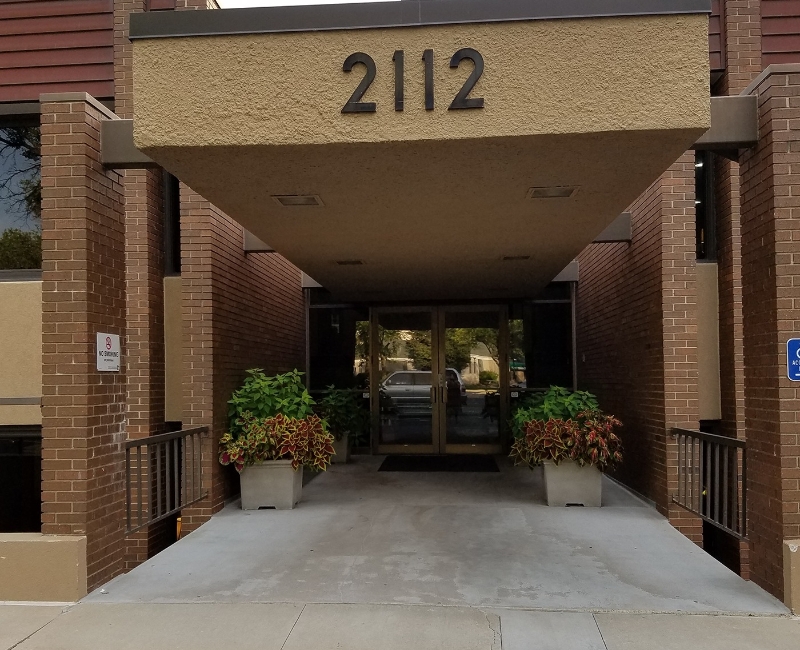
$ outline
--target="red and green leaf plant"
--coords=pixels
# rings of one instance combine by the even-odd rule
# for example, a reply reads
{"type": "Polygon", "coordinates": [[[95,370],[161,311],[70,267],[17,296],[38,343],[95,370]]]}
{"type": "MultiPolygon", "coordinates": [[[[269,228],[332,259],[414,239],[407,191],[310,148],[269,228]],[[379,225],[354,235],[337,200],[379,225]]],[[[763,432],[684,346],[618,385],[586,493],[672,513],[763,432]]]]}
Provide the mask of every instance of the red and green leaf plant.
{"type": "Polygon", "coordinates": [[[611,468],[622,461],[622,443],[616,432],[622,425],[619,420],[598,410],[591,410],[578,413],[574,419],[552,418],[546,421],[534,420],[526,423],[524,435],[516,439],[511,449],[510,457],[517,463],[534,467],[548,461],[558,464],[563,461],[572,460],[580,466],[593,465],[602,470],[611,468]]]}
{"type": "Polygon", "coordinates": [[[303,466],[320,471],[326,470],[334,453],[333,444],[333,436],[328,432],[324,421],[314,414],[303,418],[289,418],[282,414],[267,418],[258,418],[249,412],[245,412],[237,423],[241,434],[236,438],[229,432],[224,434],[220,441],[219,452],[219,462],[223,465],[233,465],[240,474],[245,467],[263,463],[270,460],[290,460],[295,471],[303,466]]]}

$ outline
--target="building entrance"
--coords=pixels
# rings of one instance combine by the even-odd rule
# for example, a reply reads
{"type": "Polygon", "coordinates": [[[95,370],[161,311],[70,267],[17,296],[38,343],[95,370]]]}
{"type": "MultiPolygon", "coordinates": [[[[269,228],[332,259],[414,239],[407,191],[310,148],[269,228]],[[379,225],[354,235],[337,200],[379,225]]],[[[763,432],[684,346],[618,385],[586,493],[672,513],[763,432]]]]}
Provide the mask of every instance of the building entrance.
{"type": "Polygon", "coordinates": [[[374,308],[370,322],[372,346],[370,375],[378,380],[370,383],[370,404],[378,453],[498,453],[502,451],[502,426],[507,405],[508,331],[508,315],[505,306],[439,306],[374,308]]]}

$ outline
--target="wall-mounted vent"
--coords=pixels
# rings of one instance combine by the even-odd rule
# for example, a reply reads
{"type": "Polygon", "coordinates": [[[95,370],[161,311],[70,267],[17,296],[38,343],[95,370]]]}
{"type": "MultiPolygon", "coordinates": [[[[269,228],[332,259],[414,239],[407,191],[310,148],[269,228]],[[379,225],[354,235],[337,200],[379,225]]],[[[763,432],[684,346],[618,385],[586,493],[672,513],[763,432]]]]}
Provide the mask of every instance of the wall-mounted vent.
{"type": "Polygon", "coordinates": [[[503,256],[502,260],[507,262],[514,261],[525,261],[530,259],[530,255],[506,255],[508,256],[503,256]]]}
{"type": "Polygon", "coordinates": [[[342,266],[355,266],[362,265],[365,263],[361,260],[339,260],[335,262],[337,263],[335,264],[342,266]]]}
{"type": "Polygon", "coordinates": [[[323,203],[318,195],[273,195],[273,198],[283,207],[308,207],[323,206],[323,203]]]}
{"type": "Polygon", "coordinates": [[[552,187],[537,187],[531,188],[528,192],[528,198],[532,199],[569,198],[573,197],[578,191],[578,186],[554,186],[552,187]]]}

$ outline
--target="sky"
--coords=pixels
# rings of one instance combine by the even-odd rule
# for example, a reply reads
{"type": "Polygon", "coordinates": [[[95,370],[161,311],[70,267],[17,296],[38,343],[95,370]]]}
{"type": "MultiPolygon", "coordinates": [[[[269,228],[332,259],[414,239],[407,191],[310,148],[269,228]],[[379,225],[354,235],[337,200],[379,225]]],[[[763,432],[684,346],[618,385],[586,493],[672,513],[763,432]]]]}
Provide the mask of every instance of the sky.
{"type": "Polygon", "coordinates": [[[216,0],[221,8],[251,7],[266,6],[281,6],[304,5],[338,4],[362,2],[370,2],[381,1],[385,2],[392,1],[400,1],[398,0],[216,0]]]}

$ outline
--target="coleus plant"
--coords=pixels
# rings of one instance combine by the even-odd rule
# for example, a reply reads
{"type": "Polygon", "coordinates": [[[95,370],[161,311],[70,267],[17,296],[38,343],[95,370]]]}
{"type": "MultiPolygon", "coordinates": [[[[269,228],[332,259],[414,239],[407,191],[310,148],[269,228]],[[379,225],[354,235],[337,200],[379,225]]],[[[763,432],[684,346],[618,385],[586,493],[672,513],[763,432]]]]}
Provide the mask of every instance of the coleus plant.
{"type": "Polygon", "coordinates": [[[220,440],[219,453],[219,462],[223,465],[233,465],[240,474],[244,468],[271,460],[291,460],[292,467],[296,470],[302,466],[321,471],[326,470],[334,453],[333,444],[333,436],[328,432],[324,421],[314,414],[303,418],[289,418],[282,414],[267,418],[259,418],[246,411],[238,421],[240,435],[236,438],[229,432],[225,433],[220,440]]]}
{"type": "Polygon", "coordinates": [[[580,466],[593,465],[602,470],[612,467],[622,461],[622,444],[615,431],[623,425],[619,420],[598,410],[579,412],[574,419],[552,418],[546,421],[532,420],[526,424],[524,436],[517,438],[512,446],[510,455],[516,464],[523,464],[533,467],[547,461],[557,464],[563,461],[572,460],[580,466]]]}

